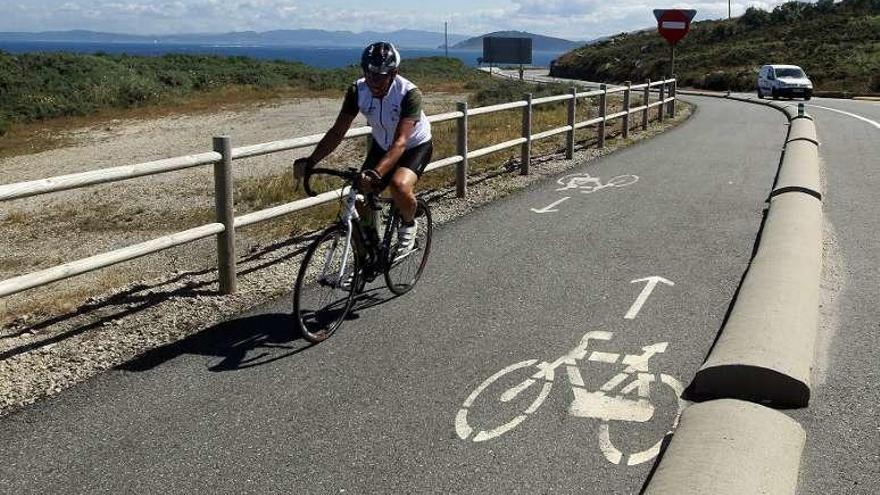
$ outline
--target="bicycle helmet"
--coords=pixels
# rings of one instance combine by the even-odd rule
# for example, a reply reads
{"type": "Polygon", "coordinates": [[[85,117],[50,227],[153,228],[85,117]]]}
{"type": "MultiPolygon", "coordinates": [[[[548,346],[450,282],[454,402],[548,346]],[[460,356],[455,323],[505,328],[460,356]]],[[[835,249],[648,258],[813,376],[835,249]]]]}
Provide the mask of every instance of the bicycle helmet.
{"type": "Polygon", "coordinates": [[[397,49],[389,42],[377,42],[369,45],[364,49],[361,59],[361,66],[364,71],[377,74],[387,74],[394,71],[399,67],[400,59],[400,55],[397,49]]]}

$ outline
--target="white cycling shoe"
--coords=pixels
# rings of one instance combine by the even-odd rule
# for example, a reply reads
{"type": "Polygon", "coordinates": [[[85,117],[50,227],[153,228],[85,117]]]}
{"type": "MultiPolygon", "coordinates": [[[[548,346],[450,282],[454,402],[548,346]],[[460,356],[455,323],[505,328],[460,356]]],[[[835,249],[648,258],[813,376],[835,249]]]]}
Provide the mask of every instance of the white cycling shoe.
{"type": "Polygon", "coordinates": [[[418,221],[414,219],[413,224],[408,226],[401,224],[398,228],[398,236],[395,254],[396,254],[395,258],[399,259],[409,254],[414,249],[418,228],[418,221]]]}

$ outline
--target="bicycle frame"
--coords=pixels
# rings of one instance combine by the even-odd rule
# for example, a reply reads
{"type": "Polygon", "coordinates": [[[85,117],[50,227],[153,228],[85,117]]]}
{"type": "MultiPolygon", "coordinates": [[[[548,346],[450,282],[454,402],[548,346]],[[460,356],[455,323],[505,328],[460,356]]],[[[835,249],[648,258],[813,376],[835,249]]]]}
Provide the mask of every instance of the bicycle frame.
{"type": "MultiPolygon", "coordinates": [[[[369,199],[360,194],[355,187],[350,187],[347,192],[341,217],[339,222],[346,228],[346,243],[343,254],[343,261],[337,280],[342,280],[351,255],[357,256],[360,266],[366,274],[369,270],[379,273],[386,267],[388,259],[386,255],[389,251],[394,224],[396,223],[396,214],[391,214],[382,239],[379,241],[378,222],[379,216],[373,206],[373,201],[379,201],[374,198],[369,199]],[[357,201],[362,201],[370,210],[369,215],[375,215],[372,226],[364,226],[360,214],[357,209],[357,201]],[[368,233],[365,229],[372,229],[375,235],[376,244],[367,241],[368,233]],[[369,259],[372,254],[374,259],[369,259]]],[[[329,265],[331,253],[328,253],[325,269],[329,265]]]]}

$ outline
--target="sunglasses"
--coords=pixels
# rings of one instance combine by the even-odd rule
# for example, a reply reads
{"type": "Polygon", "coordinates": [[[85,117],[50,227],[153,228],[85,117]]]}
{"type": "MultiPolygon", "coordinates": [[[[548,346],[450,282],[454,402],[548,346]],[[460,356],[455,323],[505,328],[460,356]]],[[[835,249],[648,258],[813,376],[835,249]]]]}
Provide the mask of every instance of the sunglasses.
{"type": "Polygon", "coordinates": [[[392,73],[385,74],[381,74],[370,72],[365,72],[365,78],[372,82],[384,82],[388,80],[393,77],[392,73]]]}

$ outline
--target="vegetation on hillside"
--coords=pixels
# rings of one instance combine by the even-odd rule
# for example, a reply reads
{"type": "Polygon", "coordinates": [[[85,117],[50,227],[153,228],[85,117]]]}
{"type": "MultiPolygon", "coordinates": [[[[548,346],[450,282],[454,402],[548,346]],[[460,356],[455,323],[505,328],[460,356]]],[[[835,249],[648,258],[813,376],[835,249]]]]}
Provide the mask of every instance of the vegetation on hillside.
{"type": "MultiPolygon", "coordinates": [[[[101,54],[37,53],[14,55],[0,51],[0,137],[14,124],[61,117],[91,115],[103,110],[180,104],[193,97],[236,88],[247,88],[261,91],[258,96],[262,98],[275,92],[305,96],[316,95],[341,96],[346,86],[361,75],[359,68],[319,69],[295,62],[265,61],[244,57],[169,54],[157,57],[101,54]]],[[[494,79],[454,58],[427,57],[405,61],[401,73],[415,82],[425,91],[445,91],[454,90],[470,92],[471,105],[484,105],[521,99],[524,92],[531,92],[538,96],[566,92],[565,88],[494,79]]]]}
{"type": "MultiPolygon", "coordinates": [[[[57,117],[87,115],[106,109],[127,108],[157,104],[174,104],[194,95],[235,87],[242,87],[263,90],[291,90],[305,95],[326,92],[340,95],[347,85],[360,76],[360,70],[355,67],[329,70],[313,68],[297,62],[256,60],[251,58],[172,54],[156,57],[102,54],[38,53],[14,55],[0,51],[0,136],[14,123],[27,122],[57,117]]],[[[467,67],[459,59],[429,58],[406,60],[402,73],[427,90],[436,87],[445,88],[454,83],[463,86],[485,78],[480,72],[467,67]]]]}
{"type": "MultiPolygon", "coordinates": [[[[758,68],[770,63],[793,64],[803,67],[819,91],[880,92],[880,0],[820,0],[816,3],[790,2],[778,6],[771,12],[750,7],[742,17],[726,20],[693,23],[691,31],[676,49],[676,72],[681,85],[714,90],[754,90],[758,68]]],[[[656,80],[669,73],[669,46],[654,29],[615,36],[605,41],[569,52],[558,59],[550,71],[553,76],[579,78],[598,81],[642,81],[648,78],[656,80]]]]}

